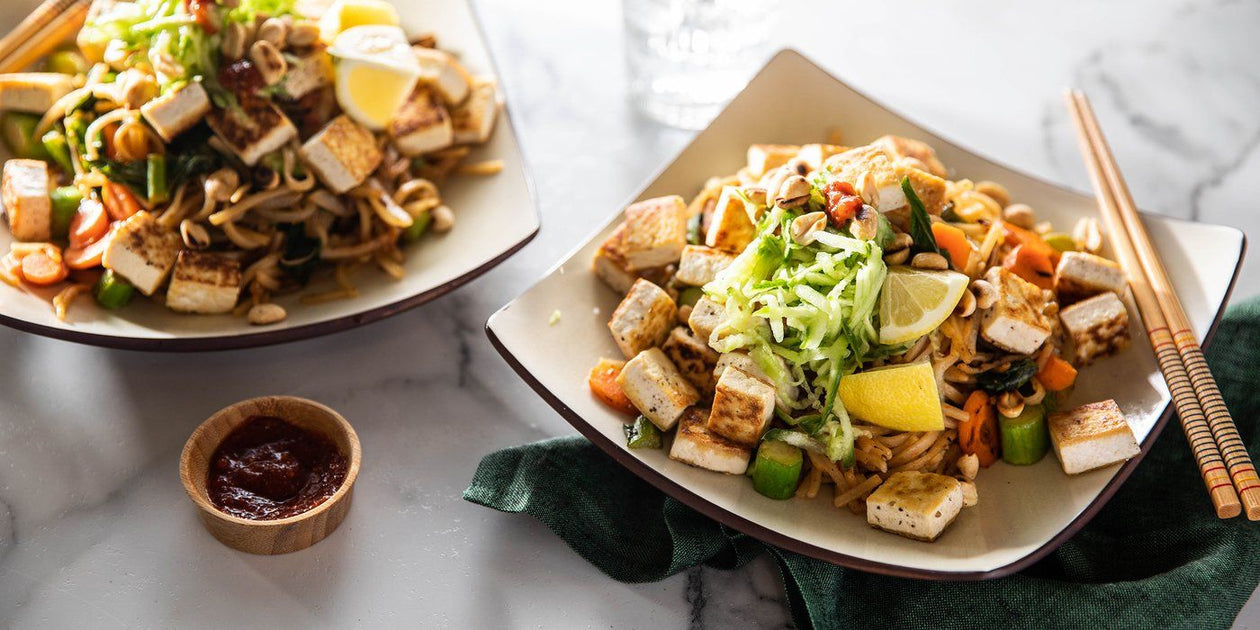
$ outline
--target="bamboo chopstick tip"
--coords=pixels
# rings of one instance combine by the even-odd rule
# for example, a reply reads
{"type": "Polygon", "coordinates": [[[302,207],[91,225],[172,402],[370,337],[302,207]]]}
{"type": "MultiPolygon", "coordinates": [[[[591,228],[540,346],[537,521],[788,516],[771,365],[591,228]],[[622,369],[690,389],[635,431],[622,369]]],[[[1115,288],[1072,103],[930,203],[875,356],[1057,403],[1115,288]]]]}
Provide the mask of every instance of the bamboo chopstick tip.
{"type": "Polygon", "coordinates": [[[1225,486],[1214,490],[1209,493],[1216,512],[1217,517],[1221,519],[1231,519],[1238,516],[1242,513],[1242,507],[1234,491],[1232,486],[1225,486]]]}

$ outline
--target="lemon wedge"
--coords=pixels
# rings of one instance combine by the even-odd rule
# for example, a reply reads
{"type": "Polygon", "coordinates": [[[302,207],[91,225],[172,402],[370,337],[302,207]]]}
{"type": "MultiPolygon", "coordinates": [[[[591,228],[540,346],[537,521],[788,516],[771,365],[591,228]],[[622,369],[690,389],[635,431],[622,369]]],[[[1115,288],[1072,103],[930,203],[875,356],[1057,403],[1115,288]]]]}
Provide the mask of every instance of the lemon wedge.
{"type": "Polygon", "coordinates": [[[908,342],[932,331],[948,318],[966,291],[969,281],[966,275],[950,271],[933,271],[902,267],[891,267],[880,294],[879,313],[880,324],[879,342],[887,346],[908,342]]]}
{"type": "Polygon", "coordinates": [[[321,40],[327,44],[332,44],[340,33],[352,27],[366,25],[377,25],[398,26],[400,22],[396,9],[389,3],[382,0],[335,0],[321,16],[319,22],[321,40]]]}
{"type": "Polygon", "coordinates": [[[867,422],[899,431],[936,431],[944,429],[943,415],[934,373],[929,362],[890,366],[846,375],[839,381],[838,398],[850,415],[867,422]]]}
{"type": "Polygon", "coordinates": [[[335,96],[343,111],[355,121],[372,130],[382,130],[410,94],[423,71],[402,30],[398,26],[368,25],[352,27],[338,34],[328,52],[336,59],[335,96]]]}

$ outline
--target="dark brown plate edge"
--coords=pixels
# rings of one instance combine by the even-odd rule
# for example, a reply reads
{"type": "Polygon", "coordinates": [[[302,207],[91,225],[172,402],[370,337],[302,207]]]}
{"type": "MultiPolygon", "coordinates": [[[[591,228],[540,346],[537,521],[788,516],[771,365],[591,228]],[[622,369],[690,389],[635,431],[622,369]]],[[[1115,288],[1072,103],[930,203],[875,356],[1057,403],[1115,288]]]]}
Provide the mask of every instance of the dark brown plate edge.
{"type": "MultiPolygon", "coordinates": [[[[897,577],[938,581],[974,581],[1001,578],[1025,569],[1054,551],[1083,528],[1112,497],[1146,455],[1173,415],[1173,407],[1170,401],[1142,443],[1139,454],[1125,463],[1111,480],[1076,518],[1040,547],[1012,563],[985,571],[939,571],[915,568],[863,559],[829,550],[777,532],[710,502],[647,465],[610,440],[564,403],[526,369],[504,345],[491,326],[493,313],[484,328],[491,343],[518,376],[582,435],[595,444],[616,461],[663,492],[710,518],[769,544],[803,555],[848,568],[897,577]]],[[[794,55],[845,86],[872,104],[888,111],[935,136],[984,160],[1051,187],[1075,194],[1086,194],[1070,187],[994,160],[928,128],[896,109],[887,106],[843,81],[802,53],[790,47],[778,51],[757,74],[764,73],[772,60],[784,55],[794,55]]],[[[1246,233],[1234,227],[1210,224],[1237,232],[1240,237],[1239,251],[1229,284],[1201,345],[1205,350],[1209,347],[1229,302],[1240,274],[1248,243],[1246,233]]],[[[548,276],[565,263],[605,228],[606,223],[573,250],[565,254],[543,277],[548,276]]],[[[692,143],[688,142],[646,180],[650,184],[668,170],[692,143]]],[[[1193,223],[1176,217],[1158,216],[1160,220],[1193,223]]],[[[637,190],[628,203],[637,199],[645,188],[646,184],[637,190]]],[[[512,306],[510,302],[494,314],[512,306]]],[[[616,220],[618,212],[609,221],[616,220]]]]}
{"type": "MultiPolygon", "coordinates": [[[[516,157],[522,166],[522,173],[535,223],[533,230],[498,255],[473,269],[431,289],[376,308],[345,316],[295,327],[246,334],[175,338],[152,338],[94,334],[39,324],[0,313],[0,325],[35,335],[86,345],[113,349],[161,352],[201,352],[233,350],[269,346],[329,335],[373,323],[422,305],[445,295],[481,276],[511,257],[536,237],[542,224],[536,189],[529,166],[524,158],[520,135],[512,108],[506,104],[501,111],[509,121],[516,157]]],[[[494,77],[501,77],[498,64],[475,3],[466,2],[466,7],[473,21],[474,28],[485,49],[494,77]]],[[[505,102],[510,103],[505,85],[500,81],[505,102]]]]}

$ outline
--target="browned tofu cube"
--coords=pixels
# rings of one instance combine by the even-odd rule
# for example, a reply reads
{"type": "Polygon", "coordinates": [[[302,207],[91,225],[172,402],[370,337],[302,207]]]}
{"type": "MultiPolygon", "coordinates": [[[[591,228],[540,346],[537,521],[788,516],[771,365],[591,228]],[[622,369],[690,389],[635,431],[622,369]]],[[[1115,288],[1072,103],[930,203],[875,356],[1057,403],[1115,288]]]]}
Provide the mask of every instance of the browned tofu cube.
{"type": "Polygon", "coordinates": [[[608,326],[617,344],[626,358],[634,357],[644,350],[659,345],[665,340],[674,324],[677,313],[676,304],[663,289],[652,282],[639,278],[614,312],[608,326]]]}
{"type": "Polygon", "coordinates": [[[741,475],[746,472],[751,456],[751,449],[735,443],[711,432],[707,427],[708,410],[691,407],[684,412],[680,420],[669,455],[671,459],[704,469],[734,475],[741,475]]]}
{"type": "Polygon", "coordinates": [[[642,414],[663,431],[671,429],[686,409],[699,401],[700,395],[678,370],[660,348],[653,347],[643,351],[625,364],[616,382],[626,396],[642,414]]]}
{"type": "Polygon", "coordinates": [[[1069,303],[1108,291],[1122,296],[1127,285],[1125,274],[1117,263],[1093,254],[1082,252],[1064,252],[1056,269],[1054,279],[1054,288],[1061,302],[1069,303]]]}
{"type": "Polygon", "coordinates": [[[926,211],[931,215],[939,215],[945,205],[945,181],[936,175],[893,160],[883,146],[868,145],[848,150],[827,159],[825,165],[832,173],[835,178],[857,186],[864,173],[870,174],[878,191],[878,199],[875,204],[876,209],[887,214],[890,221],[904,229],[908,229],[908,201],[900,185],[902,179],[908,177],[912,188],[923,203],[926,211]]]}
{"type": "Polygon", "coordinates": [[[749,213],[748,205],[741,196],[738,187],[724,186],[712,213],[705,243],[709,247],[737,254],[743,251],[756,236],[756,227],[749,213]]]}
{"type": "Polygon", "coordinates": [[[832,156],[848,150],[846,146],[827,144],[808,144],[802,146],[795,158],[805,163],[807,168],[811,171],[820,169],[828,158],[832,156]]]}
{"type": "Polygon", "coordinates": [[[1058,316],[1074,346],[1076,362],[1080,365],[1087,365],[1098,359],[1115,353],[1127,347],[1130,342],[1127,311],[1123,303],[1115,293],[1106,292],[1064,308],[1058,316]]]}
{"type": "Polygon", "coordinates": [[[937,157],[933,149],[927,144],[917,140],[891,135],[885,135],[876,140],[871,144],[884,148],[886,152],[896,158],[904,160],[913,160],[916,167],[938,177],[944,178],[947,174],[947,170],[937,157]]]}
{"type": "Polygon", "coordinates": [[[991,267],[984,277],[998,292],[997,302],[982,315],[980,332],[984,339],[1001,349],[1020,354],[1029,355],[1038,350],[1052,332],[1052,321],[1043,311],[1044,300],[1041,289],[1002,267],[991,267]]]}
{"type": "Polygon", "coordinates": [[[338,193],[346,192],[362,183],[382,161],[383,155],[377,147],[372,132],[355,122],[345,114],[334,119],[302,145],[299,155],[303,161],[329,188],[338,193]]]}
{"type": "Polygon", "coordinates": [[[754,181],[768,172],[788,162],[800,151],[800,147],[796,145],[755,144],[750,146],[747,152],[747,173],[754,181]]]}
{"type": "Polygon", "coordinates": [[[683,199],[677,195],[639,201],[625,209],[626,232],[620,236],[627,270],[632,272],[644,269],[672,264],[678,261],[687,242],[687,209],[683,199]]]}
{"type": "Polygon", "coordinates": [[[1127,460],[1137,455],[1140,450],[1131,428],[1121,410],[1113,399],[1084,405],[1069,411],[1052,414],[1048,421],[1050,436],[1056,454],[1066,474],[1077,474],[1127,460]]]}
{"type": "Polygon", "coordinates": [[[10,159],[4,163],[0,193],[13,237],[20,241],[48,241],[51,237],[51,200],[50,196],[51,180],[46,163],[40,160],[20,159],[10,159]]]}
{"type": "Polygon", "coordinates": [[[964,501],[962,486],[957,479],[940,474],[911,471],[894,473],[866,499],[868,523],[874,527],[920,541],[933,542],[953,522],[960,512],[964,501]]]}
{"type": "Polygon", "coordinates": [[[719,272],[727,267],[735,258],[734,254],[713,248],[696,245],[687,245],[683,251],[675,277],[676,281],[693,286],[702,286],[713,280],[719,272]]]}
{"type": "Polygon", "coordinates": [[[718,353],[708,346],[707,341],[696,337],[687,327],[679,326],[673,329],[661,348],[687,380],[706,398],[713,394],[715,383],[714,372],[718,359],[718,353]]]}
{"type": "Polygon", "coordinates": [[[711,432],[722,436],[737,444],[752,448],[757,444],[773,418],[775,403],[775,388],[766,382],[737,368],[727,367],[717,381],[712,409],[707,426],[711,432]]]}

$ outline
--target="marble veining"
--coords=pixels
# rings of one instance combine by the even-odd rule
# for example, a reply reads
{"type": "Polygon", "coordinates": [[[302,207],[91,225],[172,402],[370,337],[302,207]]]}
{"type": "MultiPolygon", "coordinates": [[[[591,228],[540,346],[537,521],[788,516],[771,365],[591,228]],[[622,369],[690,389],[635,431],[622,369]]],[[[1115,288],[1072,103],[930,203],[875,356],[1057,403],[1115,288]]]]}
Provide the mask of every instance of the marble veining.
{"type": "MultiPolygon", "coordinates": [[[[777,568],[764,556],[736,572],[697,567],[657,584],[620,585],[584,562],[538,522],[469,505],[458,498],[482,455],[497,448],[574,432],[504,364],[482,333],[483,321],[605,221],[632,192],[691,136],[646,122],[626,103],[619,3],[477,1],[535,182],[544,227],[535,241],[504,265],[437,302],[360,330],[272,348],[183,356],[101,350],[0,330],[0,354],[11,368],[0,372],[0,627],[175,627],[263,625],[317,627],[791,627],[777,568]],[[365,455],[353,510],[340,531],[308,551],[281,557],[255,557],[228,551],[202,531],[176,477],[179,448],[196,423],[229,402],[266,393],[313,397],[342,411],[359,431],[365,455]]],[[[947,0],[932,3],[783,1],[776,44],[796,47],[864,91],[964,144],[1048,178],[1084,189],[1088,184],[1060,98],[1063,86],[1075,84],[1089,91],[1141,206],[1171,215],[1233,225],[1254,233],[1260,224],[1254,200],[1260,197],[1260,75],[1253,66],[1260,53],[1260,4],[1244,1],[1195,2],[1130,0],[1011,4],[997,0],[947,0]]],[[[1260,262],[1247,262],[1236,296],[1260,294],[1260,262]]],[[[1252,605],[1238,627],[1260,627],[1260,606],[1252,605]]]]}

